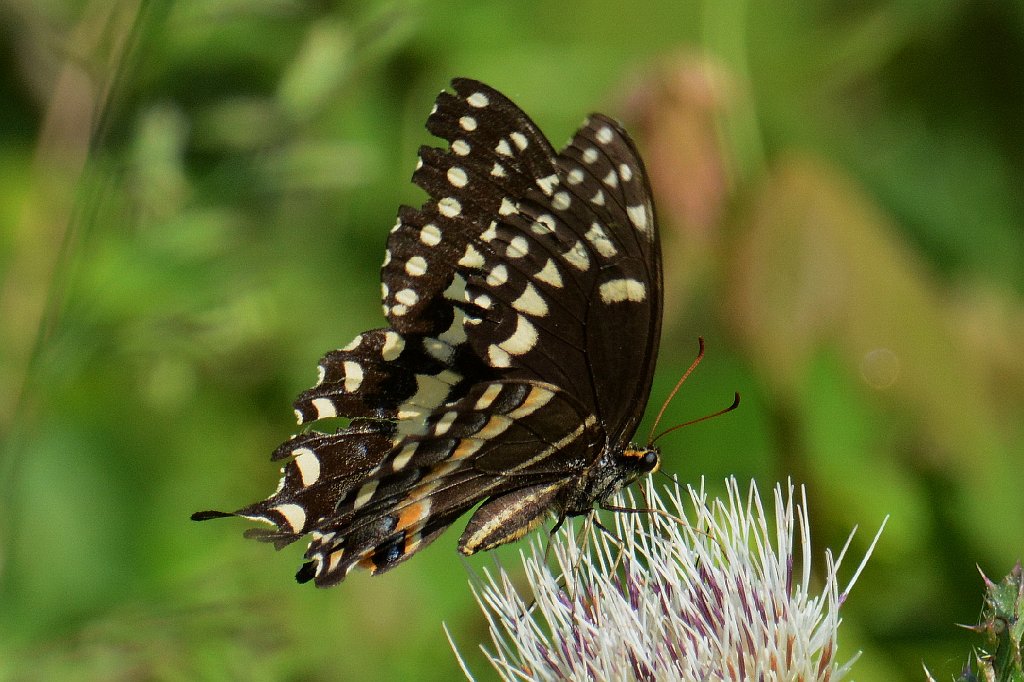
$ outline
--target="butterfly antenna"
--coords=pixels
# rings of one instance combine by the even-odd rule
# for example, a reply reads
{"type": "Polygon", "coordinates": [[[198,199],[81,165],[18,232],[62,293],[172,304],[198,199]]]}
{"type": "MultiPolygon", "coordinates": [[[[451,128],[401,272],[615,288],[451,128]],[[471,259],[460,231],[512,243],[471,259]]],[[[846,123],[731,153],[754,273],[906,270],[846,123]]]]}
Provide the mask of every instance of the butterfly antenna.
{"type": "Polygon", "coordinates": [[[734,395],[734,401],[730,406],[715,412],[671,427],[663,431],[653,438],[649,443],[652,444],[662,437],[675,430],[723,415],[736,409],[740,403],[740,395],[737,391],[734,395]]]}
{"type": "Polygon", "coordinates": [[[657,438],[651,438],[666,409],[688,377],[700,363],[704,356],[705,350],[705,343],[703,337],[698,337],[699,346],[699,350],[697,355],[689,367],[684,373],[663,403],[651,428],[648,439],[648,445],[652,445],[657,438]]]}

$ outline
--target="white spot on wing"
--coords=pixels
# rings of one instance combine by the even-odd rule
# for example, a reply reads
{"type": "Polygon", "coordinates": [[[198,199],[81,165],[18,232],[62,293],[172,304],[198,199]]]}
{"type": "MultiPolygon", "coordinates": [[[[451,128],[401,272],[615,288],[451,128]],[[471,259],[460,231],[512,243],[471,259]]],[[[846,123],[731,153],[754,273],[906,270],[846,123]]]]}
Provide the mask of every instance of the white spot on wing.
{"type": "Polygon", "coordinates": [[[425,274],[427,270],[427,261],[421,256],[413,256],[405,263],[405,270],[408,275],[415,277],[419,277],[425,274]]]}
{"type": "Polygon", "coordinates": [[[340,350],[347,351],[351,351],[358,347],[362,343],[363,339],[363,335],[359,334],[348,344],[340,350]]]}
{"type": "Polygon", "coordinates": [[[483,411],[490,407],[493,402],[501,392],[502,388],[502,384],[493,383],[488,385],[475,404],[474,409],[478,411],[483,411]]]}
{"type": "Polygon", "coordinates": [[[608,304],[626,301],[641,302],[645,300],[646,296],[646,286],[641,282],[633,279],[623,278],[608,281],[601,284],[599,288],[599,292],[602,302],[608,304]]]}
{"type": "Polygon", "coordinates": [[[510,145],[506,139],[502,138],[496,146],[495,151],[499,154],[505,156],[512,156],[512,151],[510,145]]]}
{"type": "Polygon", "coordinates": [[[599,142],[603,144],[607,144],[612,141],[613,137],[612,131],[609,126],[604,126],[598,130],[595,137],[599,142]]]}
{"type": "Polygon", "coordinates": [[[451,360],[454,350],[452,346],[438,338],[430,337],[426,337],[423,342],[426,352],[432,357],[444,363],[449,364],[451,360]]]}
{"type": "Polygon", "coordinates": [[[482,108],[488,106],[489,102],[487,95],[482,92],[476,92],[468,97],[466,101],[472,106],[476,108],[482,108]]]}
{"type": "Polygon", "coordinates": [[[522,315],[518,315],[516,329],[510,337],[497,345],[511,355],[521,355],[526,353],[533,349],[538,339],[538,334],[536,328],[522,315]]]}
{"type": "Polygon", "coordinates": [[[529,244],[527,240],[524,236],[520,235],[513,238],[506,248],[506,256],[510,258],[520,258],[528,255],[529,249],[529,244]]]}
{"type": "Polygon", "coordinates": [[[648,213],[646,207],[642,205],[636,206],[627,206],[627,213],[630,220],[637,229],[641,231],[647,231],[648,227],[648,213]]]}
{"type": "Polygon", "coordinates": [[[565,260],[578,270],[583,271],[587,271],[590,266],[589,257],[586,249],[582,242],[577,241],[571,249],[562,255],[565,260]]]}
{"type": "Polygon", "coordinates": [[[492,221],[489,225],[487,229],[480,235],[482,241],[487,242],[491,241],[497,237],[496,226],[497,228],[497,221],[492,221]]]}
{"type": "Polygon", "coordinates": [[[509,137],[519,150],[525,150],[528,145],[528,141],[525,135],[517,131],[511,133],[509,137]]]}
{"type": "Polygon", "coordinates": [[[549,258],[544,266],[533,278],[557,288],[562,288],[563,284],[560,273],[554,261],[549,258]]]}
{"type": "Polygon", "coordinates": [[[619,174],[624,182],[629,182],[633,176],[633,172],[630,166],[624,163],[619,165],[619,174]]]}
{"type": "Polygon", "coordinates": [[[561,191],[563,192],[557,192],[552,199],[552,207],[560,211],[566,210],[571,204],[571,200],[568,192],[561,191]]]}
{"type": "Polygon", "coordinates": [[[533,386],[521,405],[508,413],[507,416],[511,419],[515,420],[523,418],[532,414],[549,403],[555,394],[552,390],[541,386],[533,386]]]}
{"type": "Polygon", "coordinates": [[[498,210],[500,215],[507,216],[516,213],[517,209],[515,203],[507,197],[503,197],[498,210]]]}
{"type": "Polygon", "coordinates": [[[445,370],[436,375],[426,374],[419,374],[415,375],[417,387],[416,393],[400,406],[401,411],[414,407],[423,408],[427,410],[432,410],[444,403],[453,385],[461,379],[461,375],[451,370],[445,370]]]}
{"type": "Polygon", "coordinates": [[[438,227],[432,223],[428,223],[422,227],[419,238],[422,243],[428,246],[435,246],[441,241],[442,233],[438,227]]]}
{"type": "Polygon", "coordinates": [[[485,264],[485,260],[482,254],[471,244],[467,244],[465,252],[461,259],[458,262],[459,265],[471,268],[482,269],[485,264]]]}
{"type": "Polygon", "coordinates": [[[511,357],[508,352],[496,345],[493,344],[488,347],[488,358],[490,366],[497,368],[506,368],[510,366],[511,362],[511,357]]]}
{"type": "Polygon", "coordinates": [[[542,317],[548,315],[548,307],[546,303],[535,287],[531,283],[527,282],[525,290],[512,304],[513,308],[520,312],[537,317],[542,317]]]}
{"type": "Polygon", "coordinates": [[[550,196],[552,194],[554,187],[560,183],[557,175],[553,174],[548,176],[536,179],[536,183],[545,195],[550,196]]]}
{"type": "Polygon", "coordinates": [[[272,509],[280,514],[291,528],[292,532],[297,533],[301,532],[306,522],[306,513],[302,506],[292,503],[274,506],[272,509]]]}
{"type": "Polygon", "coordinates": [[[351,393],[358,390],[362,382],[364,376],[362,367],[359,363],[352,361],[345,361],[343,365],[345,373],[345,378],[344,387],[347,392],[351,393]]]}
{"type": "Polygon", "coordinates": [[[444,297],[450,300],[459,301],[467,301],[469,300],[466,294],[466,279],[460,274],[456,272],[451,283],[444,292],[444,297]]]}
{"type": "Polygon", "coordinates": [[[418,295],[413,289],[406,288],[397,292],[394,297],[396,301],[406,306],[412,306],[416,304],[419,299],[418,295]]]}
{"type": "Polygon", "coordinates": [[[437,205],[439,213],[450,218],[460,215],[462,209],[461,204],[458,200],[453,197],[444,197],[439,201],[437,205]]]}
{"type": "Polygon", "coordinates": [[[405,445],[401,451],[394,458],[391,463],[391,467],[393,471],[398,471],[404,468],[409,462],[417,449],[418,443],[413,442],[405,445]]]}
{"type": "Polygon", "coordinates": [[[382,358],[386,361],[392,361],[398,357],[404,349],[405,345],[405,339],[396,332],[392,331],[386,331],[384,335],[384,342],[381,349],[382,358]]]}
{"type": "Polygon", "coordinates": [[[491,270],[486,279],[486,283],[490,286],[494,287],[502,285],[506,283],[508,279],[508,272],[506,266],[501,263],[491,270]]]}
{"type": "Polygon", "coordinates": [[[599,254],[607,258],[611,258],[617,254],[617,250],[600,224],[594,221],[589,230],[585,235],[588,241],[592,244],[599,254]]]}
{"type": "Polygon", "coordinates": [[[311,531],[310,535],[312,540],[316,541],[321,544],[326,544],[331,542],[334,538],[336,534],[335,532],[323,533],[316,531],[311,531]]]}
{"type": "Polygon", "coordinates": [[[436,423],[434,427],[434,435],[439,436],[444,435],[450,428],[458,416],[458,412],[451,411],[445,413],[436,423]]]}
{"type": "Polygon", "coordinates": [[[597,161],[599,155],[597,150],[593,147],[588,147],[583,153],[582,157],[585,163],[592,164],[597,161]]]}
{"type": "Polygon", "coordinates": [[[292,452],[296,468],[300,475],[303,487],[307,487],[319,480],[321,469],[320,461],[312,449],[306,448],[298,448],[292,452]]]}
{"type": "MultiPolygon", "coordinates": [[[[471,318],[467,317],[464,311],[456,307],[455,309],[452,323],[448,329],[439,336],[439,340],[447,344],[452,348],[466,341],[467,337],[465,326],[471,318]]],[[[450,357],[452,350],[448,349],[446,361],[450,357]]],[[[434,357],[439,357],[435,354],[434,357]]]]}
{"type": "Polygon", "coordinates": [[[337,413],[333,402],[328,398],[317,398],[312,400],[312,404],[317,413],[317,418],[320,419],[336,417],[337,413]]]}
{"type": "Polygon", "coordinates": [[[535,221],[531,225],[531,230],[537,234],[549,234],[555,232],[555,230],[557,223],[554,217],[549,214],[544,214],[537,217],[535,221]]]}
{"type": "MultiPolygon", "coordinates": [[[[342,548],[330,553],[327,563],[327,572],[330,573],[336,570],[344,554],[344,548],[342,548]]],[[[317,555],[312,558],[317,563],[316,572],[317,576],[321,575],[324,567],[323,559],[321,555],[317,555]]]]}
{"type": "Polygon", "coordinates": [[[457,188],[463,188],[468,182],[468,176],[465,170],[457,166],[451,166],[447,172],[447,178],[450,184],[457,188]]]}
{"type": "Polygon", "coordinates": [[[578,168],[574,168],[568,173],[567,180],[570,185],[577,185],[583,182],[584,176],[582,169],[578,168]]]}
{"type": "Polygon", "coordinates": [[[609,170],[608,174],[604,177],[602,181],[608,186],[612,188],[617,187],[619,178],[614,169],[613,170],[609,170]]]}
{"type": "Polygon", "coordinates": [[[371,480],[362,486],[359,490],[353,505],[353,509],[359,509],[371,500],[375,492],[379,482],[378,480],[371,480]]]}
{"type": "Polygon", "coordinates": [[[459,124],[462,129],[471,132],[477,128],[477,122],[475,118],[470,116],[464,116],[459,119],[459,124]]]}
{"type": "Polygon", "coordinates": [[[466,140],[459,139],[452,142],[451,147],[452,152],[459,156],[467,156],[471,151],[471,147],[466,140]]]}
{"type": "Polygon", "coordinates": [[[397,446],[405,438],[409,436],[416,436],[425,434],[427,431],[425,420],[429,413],[420,408],[412,406],[405,409],[399,409],[397,414],[398,418],[396,433],[392,443],[397,446]]]}

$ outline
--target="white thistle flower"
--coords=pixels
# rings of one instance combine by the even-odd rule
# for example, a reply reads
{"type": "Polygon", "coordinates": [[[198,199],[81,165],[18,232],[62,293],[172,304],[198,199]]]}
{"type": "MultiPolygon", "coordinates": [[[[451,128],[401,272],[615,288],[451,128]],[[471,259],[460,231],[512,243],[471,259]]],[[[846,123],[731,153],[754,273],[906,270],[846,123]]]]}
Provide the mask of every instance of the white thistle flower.
{"type": "MultiPolygon", "coordinates": [[[[688,488],[689,505],[684,505],[684,491],[677,485],[667,487],[664,500],[648,477],[645,492],[652,513],[614,513],[614,537],[592,526],[584,534],[582,550],[572,528],[550,539],[555,571],[545,562],[544,536],[532,540],[528,551],[521,552],[529,588],[523,595],[501,566],[496,574],[485,570],[483,582],[473,590],[488,620],[495,651],[484,652],[503,680],[817,680],[834,682],[845,677],[857,656],[842,664],[837,663],[839,609],[873,550],[878,534],[845,588],[840,589],[837,574],[850,542],[849,538],[837,557],[825,551],[825,584],[820,594],[812,593],[810,535],[805,492],[794,502],[794,486],[774,489],[774,515],[767,515],[754,483],[744,497],[734,479],[726,480],[727,499],[709,501],[703,489],[688,488]]],[[[613,501],[619,506],[639,507],[630,492],[613,501]]],[[[460,656],[459,662],[468,678],[473,679],[460,656]]]]}

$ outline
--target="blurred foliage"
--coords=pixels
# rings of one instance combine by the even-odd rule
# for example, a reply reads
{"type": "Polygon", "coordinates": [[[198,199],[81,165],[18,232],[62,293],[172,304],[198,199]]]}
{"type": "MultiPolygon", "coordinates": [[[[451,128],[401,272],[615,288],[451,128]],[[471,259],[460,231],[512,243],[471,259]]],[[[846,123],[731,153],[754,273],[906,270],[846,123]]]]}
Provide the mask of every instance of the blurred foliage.
{"type": "MultiPolygon", "coordinates": [[[[858,680],[921,679],[923,661],[938,680],[958,675],[971,640],[956,624],[977,621],[977,565],[1001,576],[1023,552],[1024,412],[1024,2],[771,2],[654,0],[623,13],[621,2],[319,2],[252,0],[26,2],[0,1],[0,394],[0,679],[456,679],[459,673],[440,626],[446,621],[464,653],[487,635],[450,534],[385,579],[356,575],[329,592],[293,584],[300,548],[280,552],[240,539],[241,524],[189,524],[193,510],[240,505],[272,490],[278,474],[266,455],[292,432],[290,400],[311,382],[319,355],[380,323],[377,272],[397,205],[423,200],[408,180],[433,97],[455,74],[481,78],[512,96],[558,145],[590,109],[617,115],[634,132],[647,160],[660,210],[666,265],[666,325],[652,403],[660,403],[705,336],[710,355],[667,412],[668,425],[714,411],[742,392],[741,410],[673,435],[664,442],[666,468],[688,480],[756,477],[765,487],[789,477],[808,486],[816,545],[838,547],[854,525],[862,526],[853,551],[862,551],[886,513],[893,518],[846,606],[842,638],[845,655],[865,651],[854,671],[858,680]]],[[[495,558],[468,560],[474,571],[495,558]]],[[[468,662],[486,680],[480,657],[468,662]]]]}

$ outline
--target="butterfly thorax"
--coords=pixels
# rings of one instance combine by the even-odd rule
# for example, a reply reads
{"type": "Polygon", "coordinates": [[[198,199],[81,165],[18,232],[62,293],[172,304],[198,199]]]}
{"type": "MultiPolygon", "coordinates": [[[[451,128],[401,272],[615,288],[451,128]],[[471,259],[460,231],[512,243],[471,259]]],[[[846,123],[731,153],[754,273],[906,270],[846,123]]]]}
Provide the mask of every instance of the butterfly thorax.
{"type": "Polygon", "coordinates": [[[565,487],[561,504],[564,516],[578,516],[590,513],[596,505],[603,503],[611,496],[643,475],[656,471],[660,465],[660,451],[654,447],[643,447],[631,443],[625,446],[610,444],[605,447],[595,462],[583,472],[576,484],[565,487]]]}

